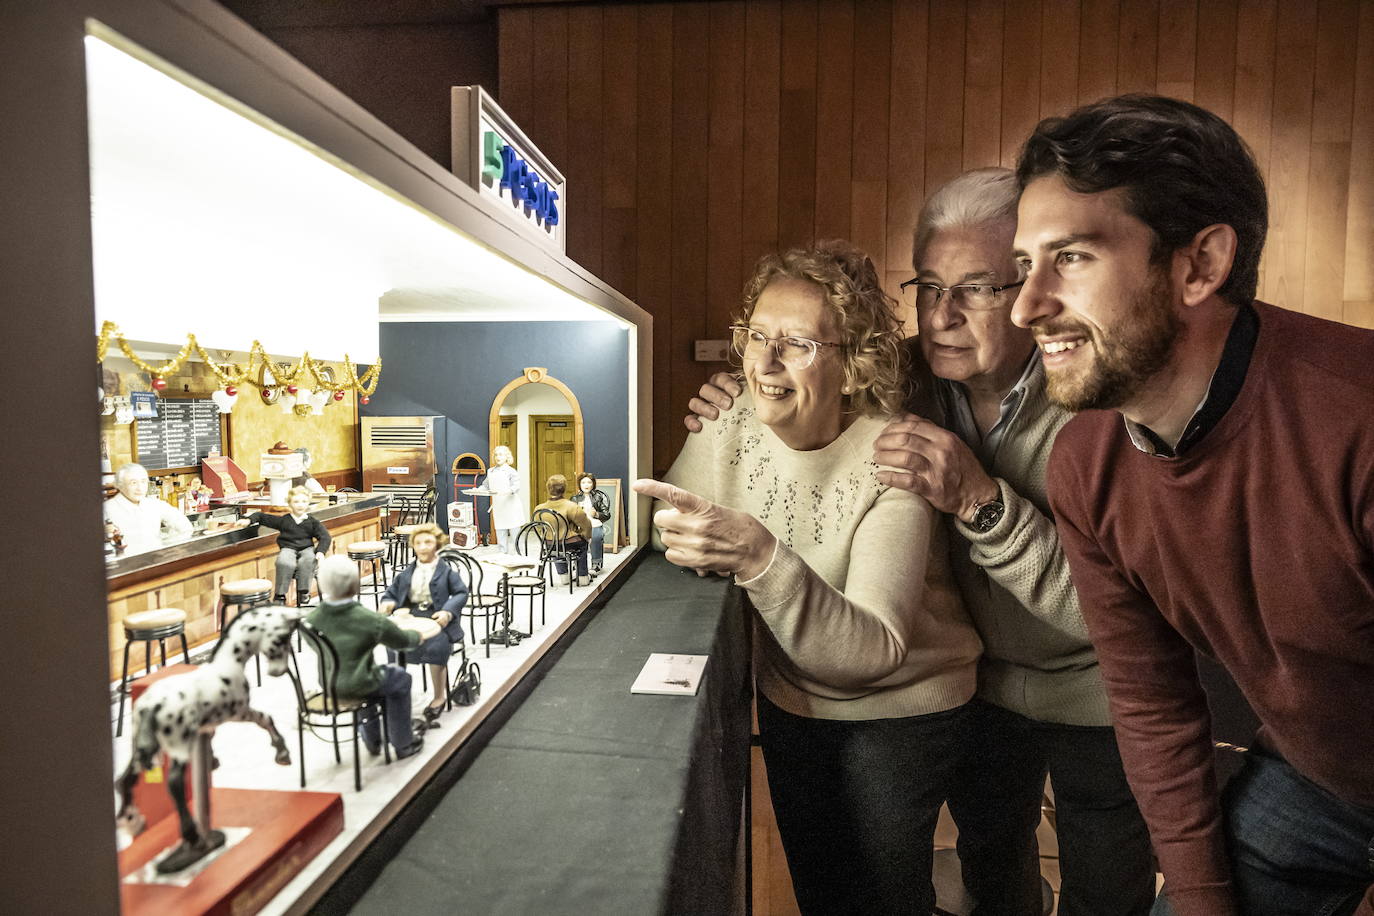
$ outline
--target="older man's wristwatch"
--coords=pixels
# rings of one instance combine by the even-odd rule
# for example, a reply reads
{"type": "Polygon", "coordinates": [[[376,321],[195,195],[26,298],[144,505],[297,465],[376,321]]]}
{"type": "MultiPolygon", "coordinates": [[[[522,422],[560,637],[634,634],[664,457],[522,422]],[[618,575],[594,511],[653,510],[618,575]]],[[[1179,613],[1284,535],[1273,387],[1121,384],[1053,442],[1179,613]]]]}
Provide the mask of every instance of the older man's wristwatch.
{"type": "Polygon", "coordinates": [[[998,497],[991,500],[979,503],[974,506],[973,517],[968,524],[975,532],[986,533],[996,526],[1003,516],[1005,509],[1004,503],[998,497]]]}

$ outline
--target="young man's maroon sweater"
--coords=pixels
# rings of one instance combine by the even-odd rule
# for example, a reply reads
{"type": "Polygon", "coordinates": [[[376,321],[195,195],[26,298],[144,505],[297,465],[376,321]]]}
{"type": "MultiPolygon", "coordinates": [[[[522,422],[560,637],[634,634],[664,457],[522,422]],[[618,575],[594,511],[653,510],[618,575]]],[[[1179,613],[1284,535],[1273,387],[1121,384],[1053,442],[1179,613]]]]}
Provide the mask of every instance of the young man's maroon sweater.
{"type": "Polygon", "coordinates": [[[1227,668],[1263,723],[1259,739],[1305,776],[1350,803],[1374,807],[1374,333],[1256,303],[1259,331],[1245,381],[1234,403],[1211,431],[1178,458],[1159,458],[1135,449],[1116,411],[1086,411],[1062,428],[1048,468],[1049,496],[1085,617],[1100,659],[1127,773],[1152,835],[1174,906],[1182,916],[1234,913],[1213,765],[1208,712],[1194,663],[1194,647],[1227,668]]]}

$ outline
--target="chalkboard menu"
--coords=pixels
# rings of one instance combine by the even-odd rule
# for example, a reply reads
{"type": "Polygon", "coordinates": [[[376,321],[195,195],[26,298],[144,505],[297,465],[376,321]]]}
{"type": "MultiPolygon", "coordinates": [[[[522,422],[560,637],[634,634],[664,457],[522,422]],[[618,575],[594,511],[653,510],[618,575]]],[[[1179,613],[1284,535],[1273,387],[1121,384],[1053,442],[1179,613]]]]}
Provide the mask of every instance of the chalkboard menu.
{"type": "Polygon", "coordinates": [[[223,455],[222,424],[219,409],[212,400],[193,398],[158,398],[158,417],[136,420],[135,427],[137,462],[151,471],[199,467],[200,461],[214,450],[223,455]]]}

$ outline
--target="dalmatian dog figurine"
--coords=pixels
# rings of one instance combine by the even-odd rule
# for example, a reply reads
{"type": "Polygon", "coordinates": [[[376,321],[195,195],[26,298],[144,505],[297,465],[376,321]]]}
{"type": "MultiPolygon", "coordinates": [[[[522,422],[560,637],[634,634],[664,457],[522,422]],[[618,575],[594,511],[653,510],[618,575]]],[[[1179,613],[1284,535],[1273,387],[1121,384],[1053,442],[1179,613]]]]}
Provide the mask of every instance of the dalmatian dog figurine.
{"type": "Polygon", "coordinates": [[[134,712],[132,759],[115,784],[120,800],[117,822],[135,835],[144,830],[144,818],[132,802],[132,789],[140,773],[154,766],[159,751],[165,751],[171,761],[167,784],[180,818],[182,844],[157,864],[157,872],[166,874],[182,870],[225,843],[221,830],[203,830],[189,811],[186,794],[185,769],[198,735],[213,732],[221,723],[232,721],[253,722],[268,732],[275,752],[275,763],[290,766],[290,752],[270,716],[250,707],[245,664],[257,652],[266,656],[269,676],[277,677],[286,672],[290,653],[289,640],[302,614],[297,609],[278,606],[262,606],[239,613],[223,631],[210,660],[193,671],[156,681],[141,697],[134,712]]]}

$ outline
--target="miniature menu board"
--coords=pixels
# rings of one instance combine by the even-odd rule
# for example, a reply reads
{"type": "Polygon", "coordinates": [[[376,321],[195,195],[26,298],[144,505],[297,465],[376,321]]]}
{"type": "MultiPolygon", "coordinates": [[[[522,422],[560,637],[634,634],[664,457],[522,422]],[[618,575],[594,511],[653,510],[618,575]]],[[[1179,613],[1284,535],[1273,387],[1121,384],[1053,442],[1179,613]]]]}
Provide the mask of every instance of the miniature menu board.
{"type": "Polygon", "coordinates": [[[692,696],[697,693],[708,656],[658,653],[652,653],[631,687],[631,694],[677,695],[692,696]]]}
{"type": "Polygon", "coordinates": [[[157,402],[157,415],[134,421],[134,433],[137,462],[151,472],[175,470],[190,472],[196,469],[202,458],[223,451],[223,427],[219,409],[212,400],[196,398],[160,398],[157,402]]]}

